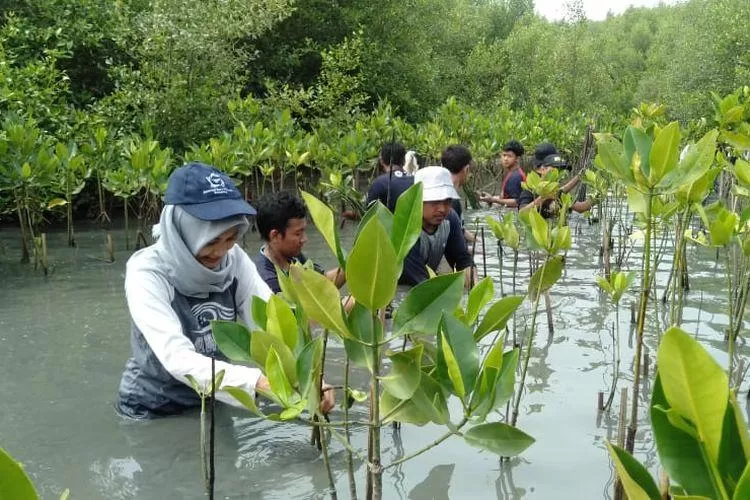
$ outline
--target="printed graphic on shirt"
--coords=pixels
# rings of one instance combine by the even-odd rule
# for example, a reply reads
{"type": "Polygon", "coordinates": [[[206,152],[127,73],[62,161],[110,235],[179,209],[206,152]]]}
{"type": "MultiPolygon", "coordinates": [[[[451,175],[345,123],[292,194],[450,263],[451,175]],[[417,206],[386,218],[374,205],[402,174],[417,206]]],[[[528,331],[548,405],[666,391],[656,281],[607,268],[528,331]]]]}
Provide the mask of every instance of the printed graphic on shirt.
{"type": "Polygon", "coordinates": [[[197,351],[201,353],[213,353],[217,348],[212,335],[210,322],[216,320],[235,321],[235,313],[234,309],[219,303],[210,301],[211,302],[202,302],[191,307],[191,311],[196,319],[198,326],[198,330],[189,332],[197,351]]]}

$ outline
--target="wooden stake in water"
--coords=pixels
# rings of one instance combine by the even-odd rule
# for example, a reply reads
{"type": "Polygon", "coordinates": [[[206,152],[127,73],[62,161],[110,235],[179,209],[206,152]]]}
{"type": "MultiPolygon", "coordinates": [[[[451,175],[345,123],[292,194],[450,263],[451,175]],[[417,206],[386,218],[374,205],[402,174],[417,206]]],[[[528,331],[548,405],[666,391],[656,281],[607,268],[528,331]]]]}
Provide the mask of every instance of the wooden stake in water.
{"type": "Polygon", "coordinates": [[[487,266],[486,257],[485,236],[485,231],[483,226],[480,231],[481,235],[482,248],[483,266],[483,277],[487,277],[487,266]]]}
{"type": "Polygon", "coordinates": [[[41,264],[46,277],[48,273],[48,263],[47,242],[46,233],[41,233],[41,239],[42,257],[41,264]]]}
{"type": "Polygon", "coordinates": [[[106,248],[108,255],[110,264],[111,262],[112,264],[115,260],[114,247],[113,240],[111,235],[108,231],[106,234],[106,248]]]}

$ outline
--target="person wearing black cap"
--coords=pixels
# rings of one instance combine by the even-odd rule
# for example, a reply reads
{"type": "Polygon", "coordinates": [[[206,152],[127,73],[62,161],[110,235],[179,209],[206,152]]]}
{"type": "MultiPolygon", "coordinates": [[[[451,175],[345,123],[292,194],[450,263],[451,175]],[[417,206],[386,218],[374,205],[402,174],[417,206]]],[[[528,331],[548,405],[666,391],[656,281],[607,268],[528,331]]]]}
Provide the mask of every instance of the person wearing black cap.
{"type": "MultiPolygon", "coordinates": [[[[218,349],[211,333],[211,320],[240,321],[251,329],[256,326],[249,313],[253,296],[266,300],[273,294],[248,256],[236,243],[249,228],[248,216],[257,213],[243,198],[231,179],[213,167],[198,163],[190,163],[175,170],[169,179],[159,223],[156,243],[133,254],[126,265],[125,292],[131,323],[132,356],[128,359],[119,385],[116,409],[123,416],[140,419],[176,414],[188,408],[200,406],[200,400],[190,385],[189,377],[194,378],[200,386],[208,386],[211,380],[211,358],[216,358],[215,370],[224,372],[222,386],[236,386],[253,395],[255,388],[269,390],[268,381],[260,369],[228,363],[218,349]]],[[[225,391],[216,391],[217,400],[236,406],[243,406],[225,391]]],[[[321,405],[322,411],[328,412],[334,405],[332,391],[327,391],[321,405]]]]}
{"type": "MultiPolygon", "coordinates": [[[[568,164],[560,154],[554,145],[550,143],[542,143],[537,146],[532,161],[535,172],[542,177],[548,173],[551,169],[567,168],[568,164]]],[[[549,198],[535,197],[530,190],[524,189],[521,193],[518,202],[519,209],[531,204],[535,205],[540,208],[540,213],[543,217],[548,218],[557,216],[560,204],[557,198],[549,198]]],[[[583,201],[575,201],[570,209],[577,212],[582,213],[590,210],[594,203],[591,199],[583,201]]],[[[560,188],[559,192],[565,193],[568,192],[576,186],[581,179],[577,173],[573,178],[560,188]]]]}
{"type": "Polygon", "coordinates": [[[484,192],[480,194],[480,200],[491,204],[495,203],[510,208],[516,208],[522,191],[522,184],[526,179],[525,173],[521,167],[521,160],[525,152],[523,147],[517,140],[511,140],[502,147],[501,160],[504,172],[500,196],[495,196],[484,192]]]}

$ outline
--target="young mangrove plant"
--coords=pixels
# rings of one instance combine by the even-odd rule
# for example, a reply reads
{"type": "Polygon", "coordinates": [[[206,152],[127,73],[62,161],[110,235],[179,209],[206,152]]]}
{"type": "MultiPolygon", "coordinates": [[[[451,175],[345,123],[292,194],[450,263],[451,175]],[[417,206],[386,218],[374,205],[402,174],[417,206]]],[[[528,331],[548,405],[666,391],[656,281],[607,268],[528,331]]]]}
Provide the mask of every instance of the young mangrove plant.
{"type": "Polygon", "coordinates": [[[663,127],[651,123],[647,130],[631,125],[626,129],[621,142],[609,134],[597,134],[598,152],[595,163],[598,168],[606,171],[626,187],[629,205],[636,214],[644,228],[643,254],[641,274],[640,298],[637,318],[632,407],[627,433],[626,448],[630,453],[634,448],[637,426],[643,340],[647,310],[657,263],[652,254],[653,234],[658,209],[655,211],[659,196],[672,195],[681,187],[692,183],[704,176],[711,167],[716,146],[716,131],[710,131],[696,144],[689,146],[687,153],[680,160],[678,150],[681,136],[678,122],[673,122],[663,127]]]}
{"type": "Polygon", "coordinates": [[[635,273],[631,272],[628,273],[615,271],[608,280],[600,276],[596,277],[598,286],[606,293],[614,305],[615,311],[615,321],[613,331],[612,345],[613,351],[613,375],[611,387],[606,401],[601,409],[609,412],[616,392],[616,388],[619,375],[620,361],[620,337],[619,304],[623,295],[631,285],[635,277],[635,273]]]}
{"type": "MultiPolygon", "coordinates": [[[[436,276],[411,289],[395,311],[390,331],[384,321],[384,309],[394,297],[404,259],[419,236],[422,224],[422,184],[417,184],[400,196],[393,214],[380,203],[371,208],[361,220],[351,252],[342,249],[332,209],[307,193],[303,194],[313,220],[347,276],[348,287],[357,304],[346,313],[335,285],[308,266],[292,265],[288,274],[278,271],[283,296],[274,296],[265,304],[257,298],[252,311],[257,326],[251,331],[239,323],[213,322],[213,333],[220,350],[232,360],[250,362],[264,368],[272,391],[263,394],[279,410],[261,411],[252,396],[234,387],[223,387],[257,416],[274,421],[297,420],[320,427],[366,464],[365,499],[382,499],[382,472],[424,453],[452,436],[462,437],[468,444],[505,456],[516,456],[533,443],[533,438],[504,422],[486,422],[489,415],[512,396],[519,350],[503,351],[502,337],[487,344],[490,333],[502,331],[523,297],[507,297],[490,305],[480,321],[480,312],[492,298],[492,288],[487,278],[471,292],[465,309],[460,306],[464,288],[464,273],[436,276]],[[308,318],[344,342],[349,361],[370,375],[367,422],[352,421],[350,412],[326,422],[319,410],[325,344],[324,335],[305,333],[308,318]],[[392,421],[424,425],[430,422],[447,428],[445,433],[428,445],[386,465],[381,462],[381,428],[392,421]],[[366,426],[369,442],[365,454],[354,448],[345,433],[349,426],[366,426]],[[456,397],[461,409],[457,422],[452,418],[447,401],[456,397]],[[382,373],[383,357],[390,360],[390,372],[382,373]],[[401,349],[405,335],[412,340],[410,348],[401,349]],[[303,411],[318,417],[317,421],[301,418],[303,411]],[[480,345],[487,351],[480,357],[480,345]]],[[[332,497],[336,493],[325,448],[322,453],[331,483],[332,497]]],[[[345,399],[355,393],[345,382],[345,399]]],[[[354,478],[350,461],[350,482],[354,478]]]]}
{"type": "Polygon", "coordinates": [[[661,500],[668,494],[673,498],[736,500],[750,498],[750,436],[734,391],[730,390],[727,375],[706,350],[687,333],[675,326],[664,332],[657,356],[659,370],[654,384],[650,406],[650,419],[660,461],[672,482],[668,492],[661,492],[647,470],[628,452],[610,443],[606,444],[628,498],[635,499],[661,500]]]}
{"type": "MultiPolygon", "coordinates": [[[[512,410],[511,425],[515,426],[517,421],[527,373],[536,332],[540,298],[561,278],[564,266],[563,254],[571,245],[571,236],[570,227],[565,224],[565,216],[560,216],[556,224],[551,224],[541,216],[536,206],[531,204],[519,211],[519,218],[525,227],[530,251],[538,251],[542,253],[544,260],[532,275],[528,287],[528,295],[532,303],[532,314],[530,331],[526,335],[526,344],[521,375],[512,410]]],[[[556,191],[556,181],[541,180],[539,184],[538,177],[531,184],[539,187],[543,193],[550,189],[548,196],[552,196],[556,191]]],[[[569,204],[569,198],[562,201],[561,214],[568,210],[569,204]]]]}

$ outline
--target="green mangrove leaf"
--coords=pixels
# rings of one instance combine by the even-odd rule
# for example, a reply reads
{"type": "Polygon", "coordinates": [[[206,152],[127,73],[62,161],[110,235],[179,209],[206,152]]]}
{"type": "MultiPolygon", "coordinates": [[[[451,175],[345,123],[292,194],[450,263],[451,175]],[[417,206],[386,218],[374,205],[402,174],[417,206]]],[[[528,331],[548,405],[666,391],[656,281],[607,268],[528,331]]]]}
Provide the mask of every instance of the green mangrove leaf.
{"type": "Polygon", "coordinates": [[[516,295],[512,296],[507,296],[503,298],[491,305],[474,333],[474,338],[477,343],[488,334],[492,332],[502,330],[517,309],[523,301],[525,297],[521,295],[516,295]]]}
{"type": "Polygon", "coordinates": [[[696,203],[695,207],[709,231],[710,242],[714,246],[722,247],[728,245],[731,241],[735,231],[739,218],[736,213],[727,209],[721,201],[717,201],[704,208],[696,203]]]}
{"type": "Polygon", "coordinates": [[[446,425],[449,421],[450,416],[446,400],[440,385],[431,377],[427,373],[423,372],[420,382],[420,387],[413,395],[410,401],[414,403],[417,409],[431,421],[439,425],[446,425]]]}
{"type": "Polygon", "coordinates": [[[665,410],[671,409],[662,389],[663,370],[661,366],[655,380],[650,411],[650,417],[661,464],[675,483],[680,485],[687,491],[693,494],[706,495],[712,497],[719,493],[714,490],[710,469],[706,463],[700,444],[694,437],[695,431],[688,433],[671,423],[665,410]]]}
{"type": "Polygon", "coordinates": [[[458,272],[435,277],[419,284],[410,290],[396,311],[393,321],[393,329],[399,336],[410,333],[419,334],[433,334],[437,332],[443,311],[454,311],[458,306],[462,298],[464,287],[464,276],[463,272],[458,272]]]}
{"type": "Polygon", "coordinates": [[[256,295],[253,295],[251,301],[251,312],[252,318],[258,328],[265,331],[267,327],[267,303],[260,297],[256,295]]]}
{"type": "Polygon", "coordinates": [[[373,218],[363,228],[352,250],[348,260],[349,264],[347,275],[348,288],[358,303],[362,304],[373,312],[386,306],[394,296],[399,276],[396,253],[387,234],[378,219],[373,218]]]}
{"type": "Polygon", "coordinates": [[[644,466],[641,464],[626,451],[612,444],[607,441],[606,444],[614,463],[626,494],[629,500],[661,500],[662,497],[656,484],[644,466]]]}
{"type": "Polygon", "coordinates": [[[477,321],[479,314],[484,306],[494,297],[494,286],[491,277],[486,277],[479,281],[469,293],[467,302],[465,319],[467,324],[472,325],[477,321]]]}
{"type": "Polygon", "coordinates": [[[599,134],[595,134],[597,142],[597,155],[595,158],[595,165],[601,170],[610,174],[623,182],[627,185],[632,185],[635,181],[632,173],[629,167],[629,161],[626,157],[623,149],[623,145],[616,139],[608,135],[599,134]]]}
{"type": "Polygon", "coordinates": [[[750,162],[746,161],[741,158],[737,158],[734,165],[732,169],[733,173],[739,182],[746,187],[750,187],[750,162]]]}
{"type": "Polygon", "coordinates": [[[324,203],[309,193],[303,190],[299,191],[307,207],[311,217],[317,228],[338,260],[340,268],[346,270],[346,259],[340,243],[336,221],[333,211],[324,203]]]}
{"type": "Polygon", "coordinates": [[[298,303],[299,301],[295,293],[294,287],[291,282],[291,279],[286,272],[277,267],[276,268],[276,272],[277,278],[281,291],[282,295],[289,301],[294,303],[298,303]]]}
{"type": "Polygon", "coordinates": [[[649,161],[652,144],[652,139],[644,130],[637,127],[629,126],[625,131],[623,143],[629,165],[637,184],[644,187],[649,186],[648,181],[650,174],[650,166],[649,161]]]}
{"type": "Polygon", "coordinates": [[[485,357],[479,376],[477,383],[472,394],[469,406],[472,416],[477,417],[479,422],[483,422],[490,410],[494,400],[494,390],[502,369],[503,359],[503,354],[502,350],[505,336],[501,336],[485,357]]]}
{"type": "Polygon", "coordinates": [[[443,340],[440,344],[441,349],[440,354],[442,355],[439,359],[443,359],[447,373],[452,385],[454,393],[462,400],[464,400],[466,396],[466,390],[457,361],[450,346],[449,342],[443,340]]]}
{"type": "Polygon", "coordinates": [[[532,276],[529,284],[528,293],[532,300],[536,300],[537,296],[547,291],[561,278],[564,265],[562,256],[555,256],[548,259],[536,270],[532,276]]]}
{"type": "Polygon", "coordinates": [[[535,247],[542,249],[550,249],[550,238],[548,225],[544,218],[540,215],[537,208],[530,204],[530,205],[519,211],[519,217],[528,229],[535,247]]]}
{"type": "Polygon", "coordinates": [[[721,132],[721,136],[722,140],[731,145],[731,146],[740,150],[750,150],[750,136],[740,133],[725,130],[721,132]]]}
{"type": "Polygon", "coordinates": [[[489,215],[485,216],[485,220],[488,227],[492,232],[497,240],[500,241],[504,240],[504,232],[502,227],[499,221],[494,217],[489,215]]]}
{"type": "Polygon", "coordinates": [[[283,340],[289,349],[293,352],[297,344],[298,336],[298,326],[294,313],[289,305],[280,296],[274,295],[269,298],[267,309],[267,332],[283,340]]]}
{"type": "Polygon", "coordinates": [[[342,313],[339,291],[333,283],[324,276],[311,269],[307,269],[297,264],[292,264],[289,271],[294,290],[308,317],[316,321],[326,328],[344,337],[351,337],[342,313]]]}
{"type": "Polygon", "coordinates": [[[495,453],[500,456],[505,457],[511,457],[519,455],[535,442],[535,439],[517,428],[501,422],[494,422],[474,426],[464,433],[464,438],[468,444],[495,453]]]}
{"type": "Polygon", "coordinates": [[[403,401],[396,398],[386,391],[381,394],[380,405],[380,410],[384,418],[383,424],[395,421],[407,423],[419,426],[423,426],[430,422],[429,417],[422,412],[412,400],[407,400],[403,401]]]}
{"type": "Polygon", "coordinates": [[[499,375],[495,388],[495,395],[493,404],[491,410],[498,408],[512,397],[515,387],[515,374],[519,359],[520,348],[515,348],[503,354],[503,358],[502,369],[499,375]]]}
{"type": "Polygon", "coordinates": [[[733,500],[742,500],[750,498],[750,464],[748,464],[744,470],[740,478],[734,491],[733,500]]]}
{"type": "Polygon", "coordinates": [[[391,240],[396,253],[398,263],[400,267],[409,251],[414,245],[419,238],[420,233],[422,229],[422,214],[423,210],[422,195],[422,191],[423,187],[421,183],[416,183],[399,196],[396,203],[391,234],[391,240]]]}
{"type": "Polygon", "coordinates": [[[689,335],[679,328],[673,327],[665,332],[657,354],[660,375],[665,395],[669,405],[694,424],[709,453],[709,458],[715,462],[718,458],[722,427],[728,400],[728,383],[726,374],[711,356],[689,335]]]}
{"type": "Polygon", "coordinates": [[[595,278],[598,285],[601,289],[611,297],[614,293],[614,289],[613,288],[610,284],[604,277],[600,276],[596,276],[595,278]]]}
{"type": "Polygon", "coordinates": [[[265,418],[265,416],[258,408],[255,401],[254,397],[249,394],[242,389],[238,387],[230,386],[226,386],[221,389],[231,395],[239,402],[244,406],[253,414],[260,417],[265,418]]]}
{"type": "Polygon", "coordinates": [[[385,390],[398,399],[410,399],[419,387],[422,375],[421,364],[423,349],[423,345],[418,345],[406,351],[392,353],[387,355],[391,362],[391,370],[389,374],[381,378],[385,390]]]}
{"type": "Polygon", "coordinates": [[[196,392],[201,399],[205,399],[205,393],[204,389],[191,374],[186,374],[185,377],[190,384],[192,389],[196,392]]]}
{"type": "Polygon", "coordinates": [[[216,320],[211,322],[212,335],[218,348],[229,360],[237,362],[252,362],[250,354],[251,332],[243,325],[236,322],[220,320],[216,320]]]}
{"type": "Polygon", "coordinates": [[[630,210],[635,213],[642,214],[646,214],[648,207],[648,198],[646,194],[645,194],[635,187],[627,186],[627,192],[628,206],[630,210]]]}
{"type": "Polygon", "coordinates": [[[554,227],[551,231],[551,246],[549,250],[550,254],[554,255],[564,250],[568,250],[571,246],[572,242],[571,232],[569,226],[563,226],[561,227],[554,227]]]}
{"type": "Polygon", "coordinates": [[[382,339],[383,326],[379,318],[374,319],[372,314],[362,304],[356,303],[348,315],[348,323],[350,331],[355,339],[360,341],[344,338],[344,344],[347,355],[356,366],[367,368],[372,373],[374,370],[373,359],[371,350],[368,346],[382,339]],[[377,332],[373,335],[373,328],[377,328],[377,332]]]}
{"type": "Polygon", "coordinates": [[[368,397],[366,393],[362,391],[356,390],[350,387],[347,390],[350,398],[359,403],[366,401],[368,397]]]}
{"type": "Polygon", "coordinates": [[[321,361],[323,346],[323,336],[319,336],[307,344],[303,349],[296,361],[296,370],[298,381],[299,393],[304,398],[317,399],[310,396],[310,392],[314,385],[317,388],[321,371],[321,361]]]}
{"type": "Polygon", "coordinates": [[[681,138],[680,127],[678,121],[673,121],[657,133],[650,151],[649,163],[650,167],[650,171],[648,177],[649,185],[654,186],[658,185],[665,175],[674,170],[677,164],[679,154],[678,150],[681,138]]]}
{"type": "Polygon", "coordinates": [[[437,356],[438,380],[450,381],[456,395],[463,399],[473,391],[479,370],[479,351],[470,328],[452,315],[444,313],[438,337],[437,356]]]}
{"type": "Polygon", "coordinates": [[[502,228],[504,239],[505,244],[514,250],[518,250],[520,241],[520,236],[517,228],[514,221],[514,217],[512,213],[507,213],[503,219],[502,228]]]}
{"type": "Polygon", "coordinates": [[[284,421],[293,420],[297,418],[300,415],[307,405],[307,401],[302,400],[289,407],[284,409],[279,415],[280,420],[284,421]]]}
{"type": "Polygon", "coordinates": [[[281,339],[260,330],[256,330],[251,334],[250,349],[251,357],[254,363],[260,367],[265,367],[268,362],[268,357],[271,350],[273,348],[281,360],[283,365],[286,377],[295,386],[297,382],[296,371],[296,362],[293,354],[281,339]]]}
{"type": "Polygon", "coordinates": [[[271,390],[278,398],[284,407],[288,407],[292,403],[291,399],[293,394],[293,390],[289,381],[285,374],[281,359],[275,350],[271,345],[268,354],[265,367],[265,373],[269,383],[271,390]]]}
{"type": "Polygon", "coordinates": [[[666,175],[662,180],[657,187],[660,189],[667,189],[668,192],[677,189],[681,189],[694,183],[705,175],[713,165],[716,148],[717,130],[711,130],[704,135],[696,144],[690,144],[684,157],[679,163],[678,168],[666,175]]]}
{"type": "Polygon", "coordinates": [[[718,465],[719,472],[725,483],[728,487],[729,494],[739,482],[748,465],[748,436],[747,425],[744,421],[741,410],[738,405],[735,394],[730,390],[730,400],[726,410],[722,431],[722,436],[719,450],[718,465]]]}
{"type": "Polygon", "coordinates": [[[369,221],[371,218],[378,218],[388,234],[392,233],[394,215],[379,201],[375,201],[372,205],[365,213],[357,226],[357,230],[355,236],[355,242],[361,231],[369,221]]]}
{"type": "Polygon", "coordinates": [[[663,412],[666,416],[670,424],[674,427],[689,435],[689,436],[697,440],[698,436],[695,427],[686,420],[673,408],[665,408],[660,405],[653,405],[652,407],[654,410],[663,412]]]}

